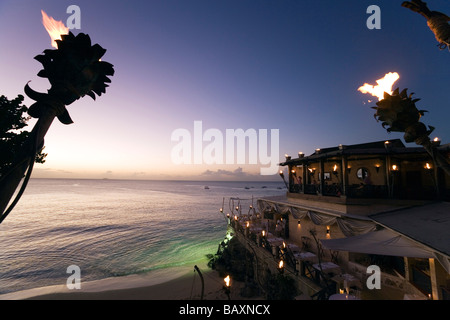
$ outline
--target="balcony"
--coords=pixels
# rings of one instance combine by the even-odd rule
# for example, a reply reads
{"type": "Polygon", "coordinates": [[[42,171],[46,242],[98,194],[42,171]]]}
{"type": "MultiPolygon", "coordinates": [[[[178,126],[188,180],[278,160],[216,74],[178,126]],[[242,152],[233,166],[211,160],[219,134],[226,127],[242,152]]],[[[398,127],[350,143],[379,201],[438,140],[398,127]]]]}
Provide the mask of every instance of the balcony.
{"type": "MultiPolygon", "coordinates": [[[[322,188],[320,184],[308,184],[304,185],[294,184],[289,188],[289,193],[294,194],[315,195],[320,196],[342,198],[365,199],[405,199],[428,200],[435,200],[438,196],[435,188],[431,186],[423,186],[420,188],[396,186],[379,185],[355,184],[343,186],[335,183],[331,184],[324,184],[322,188]]],[[[450,193],[450,189],[446,188],[440,190],[441,198],[449,198],[450,193]]]]}
{"type": "MultiPolygon", "coordinates": [[[[288,168],[279,172],[290,194],[301,194],[306,197],[316,195],[324,198],[389,199],[440,200],[448,201],[450,197],[450,177],[443,172],[441,168],[436,165],[428,153],[422,148],[406,148],[400,140],[391,140],[363,144],[322,149],[317,149],[315,153],[308,156],[299,153],[299,158],[293,159],[286,154],[286,161],[279,164],[288,168]]],[[[450,160],[450,144],[438,148],[439,153],[450,160]]]]}

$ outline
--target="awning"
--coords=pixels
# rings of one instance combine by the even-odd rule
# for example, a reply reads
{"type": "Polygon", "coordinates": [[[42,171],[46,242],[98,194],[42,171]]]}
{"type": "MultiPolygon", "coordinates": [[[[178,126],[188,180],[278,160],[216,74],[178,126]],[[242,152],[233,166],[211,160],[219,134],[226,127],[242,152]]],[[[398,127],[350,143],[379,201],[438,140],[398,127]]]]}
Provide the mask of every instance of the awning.
{"type": "Polygon", "coordinates": [[[323,246],[327,249],[339,251],[344,251],[361,253],[393,256],[421,258],[434,258],[435,256],[433,252],[429,251],[403,236],[386,229],[370,232],[360,235],[345,238],[324,240],[320,240],[323,246]]]}
{"type": "Polygon", "coordinates": [[[376,225],[372,220],[366,219],[362,219],[359,217],[349,217],[340,213],[325,213],[308,209],[291,204],[277,201],[267,201],[260,198],[257,202],[258,209],[261,213],[274,211],[281,214],[291,214],[294,219],[302,219],[307,217],[316,225],[331,225],[335,223],[338,225],[343,234],[347,237],[353,236],[373,231],[376,229],[376,225]]]}

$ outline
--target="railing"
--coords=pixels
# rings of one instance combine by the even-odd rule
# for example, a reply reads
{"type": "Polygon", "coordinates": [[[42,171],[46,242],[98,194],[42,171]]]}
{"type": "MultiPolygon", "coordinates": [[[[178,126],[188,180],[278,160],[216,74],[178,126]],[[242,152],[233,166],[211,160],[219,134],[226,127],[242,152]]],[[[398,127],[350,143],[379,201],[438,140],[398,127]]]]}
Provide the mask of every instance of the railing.
{"type": "Polygon", "coordinates": [[[351,185],[346,187],[346,194],[348,197],[355,198],[387,198],[389,197],[389,193],[388,186],[384,185],[351,185]]]}
{"type": "MultiPolygon", "coordinates": [[[[291,268],[292,272],[296,275],[308,278],[323,289],[319,291],[311,298],[320,300],[323,299],[327,299],[331,294],[335,293],[336,287],[335,283],[330,280],[330,276],[324,272],[314,268],[312,263],[308,261],[304,261],[300,264],[297,263],[293,252],[289,247],[289,245],[284,246],[271,243],[266,236],[257,235],[250,230],[250,228],[245,227],[238,221],[233,219],[230,222],[235,231],[243,236],[248,242],[253,244],[270,253],[277,263],[281,259],[285,264],[291,268]],[[301,270],[297,268],[301,265],[301,270]]],[[[302,251],[306,249],[304,238],[302,251]]]]}
{"type": "MultiPolygon", "coordinates": [[[[289,191],[292,193],[301,193],[309,195],[318,195],[334,197],[338,197],[344,195],[350,198],[376,198],[380,199],[385,198],[408,199],[412,199],[431,200],[436,199],[437,195],[436,188],[431,186],[429,187],[422,187],[418,189],[414,189],[407,186],[405,187],[400,187],[397,185],[391,186],[390,188],[386,185],[369,185],[360,183],[362,184],[345,185],[345,193],[342,185],[338,184],[323,184],[323,191],[320,184],[311,184],[301,185],[295,184],[290,187],[289,191]]],[[[441,188],[440,193],[440,198],[446,199],[450,199],[450,189],[446,188],[441,188]]]]}
{"type": "Polygon", "coordinates": [[[324,191],[323,189],[322,195],[327,196],[340,196],[342,193],[341,186],[337,184],[330,184],[332,185],[325,184],[324,187],[324,191]]]}
{"type": "Polygon", "coordinates": [[[308,184],[304,186],[306,187],[305,188],[304,193],[307,194],[317,194],[319,189],[317,185],[313,184],[308,184]]]}

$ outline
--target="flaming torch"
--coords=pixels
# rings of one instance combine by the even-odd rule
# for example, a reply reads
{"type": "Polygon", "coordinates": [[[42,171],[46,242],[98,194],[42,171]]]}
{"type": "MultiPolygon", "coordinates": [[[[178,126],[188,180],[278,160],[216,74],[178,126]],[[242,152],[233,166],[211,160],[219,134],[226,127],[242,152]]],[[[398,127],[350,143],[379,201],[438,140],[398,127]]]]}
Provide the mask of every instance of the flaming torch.
{"type": "Polygon", "coordinates": [[[32,171],[36,152],[42,149],[44,144],[44,137],[56,116],[64,125],[73,123],[65,106],[87,95],[94,99],[104,93],[110,82],[109,76],[114,75],[114,69],[112,64],[100,60],[106,51],[99,44],[91,45],[91,40],[88,35],[81,33],[75,36],[65,28],[63,23],[54,20],[42,11],[43,21],[44,26],[55,43],[57,50],[44,50],[43,54],[34,57],[43,65],[43,69],[38,73],[39,77],[47,78],[52,86],[47,93],[40,93],[33,90],[26,84],[25,93],[36,102],[27,110],[30,116],[39,119],[12,167],[13,168],[2,180],[0,187],[0,223],[5,219],[18,201],[26,186],[32,171]],[[7,209],[7,206],[26,172],[25,179],[16,197],[7,209]]]}
{"type": "Polygon", "coordinates": [[[368,93],[378,98],[379,101],[383,99],[384,99],[384,93],[386,92],[390,94],[392,94],[392,87],[395,82],[400,78],[399,74],[396,72],[391,72],[387,74],[382,78],[376,81],[377,85],[373,85],[366,83],[362,86],[358,88],[358,92],[359,91],[365,94],[368,93]]]}
{"type": "Polygon", "coordinates": [[[431,126],[427,127],[423,123],[419,121],[427,110],[420,110],[416,107],[416,103],[421,99],[412,99],[413,94],[407,94],[407,88],[400,92],[398,88],[392,91],[392,86],[399,77],[393,76],[397,73],[389,73],[383,78],[376,81],[378,86],[371,86],[367,84],[357,89],[363,93],[369,93],[374,96],[378,97],[377,107],[371,107],[376,110],[374,116],[377,121],[381,121],[383,127],[389,132],[403,132],[405,141],[408,143],[413,142],[424,147],[438,166],[442,168],[446,173],[450,175],[450,167],[448,161],[438,151],[429,136],[435,128],[431,126]],[[382,95],[380,93],[382,89],[384,91],[382,95]]]}
{"type": "Polygon", "coordinates": [[[228,276],[224,278],[225,286],[224,284],[223,288],[224,289],[226,296],[227,294],[228,300],[230,300],[230,296],[231,290],[230,292],[231,282],[230,284],[231,280],[231,279],[229,275],[226,275],[228,276]]]}
{"type": "Polygon", "coordinates": [[[42,22],[51,39],[51,43],[52,47],[57,48],[58,48],[56,41],[57,40],[62,40],[60,36],[69,34],[69,30],[64,24],[62,21],[57,21],[47,15],[45,11],[41,10],[42,18],[42,22]]]}
{"type": "Polygon", "coordinates": [[[402,6],[420,14],[421,15],[426,18],[428,27],[434,33],[435,37],[439,44],[440,49],[450,48],[450,17],[443,13],[436,11],[432,11],[428,8],[426,3],[420,0],[414,0],[410,1],[403,1],[402,6]]]}
{"type": "Polygon", "coordinates": [[[280,260],[277,267],[278,271],[282,274],[284,273],[284,261],[282,260],[280,260]]]}

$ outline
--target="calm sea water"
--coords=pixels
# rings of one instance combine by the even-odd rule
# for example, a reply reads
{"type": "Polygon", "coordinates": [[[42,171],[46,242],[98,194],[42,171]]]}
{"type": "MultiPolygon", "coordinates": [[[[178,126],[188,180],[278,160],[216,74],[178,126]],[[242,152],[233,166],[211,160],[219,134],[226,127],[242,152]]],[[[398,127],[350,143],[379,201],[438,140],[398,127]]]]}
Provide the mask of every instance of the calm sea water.
{"type": "Polygon", "coordinates": [[[32,179],[19,203],[0,227],[0,294],[40,287],[65,284],[68,276],[67,267],[74,264],[80,267],[83,282],[143,273],[150,275],[157,270],[194,265],[209,253],[214,253],[226,234],[226,221],[219,211],[225,197],[225,209],[229,206],[229,197],[238,197],[247,199],[249,205],[253,196],[255,206],[257,197],[283,194],[282,183],[274,182],[199,182],[98,180],[32,179]]]}

